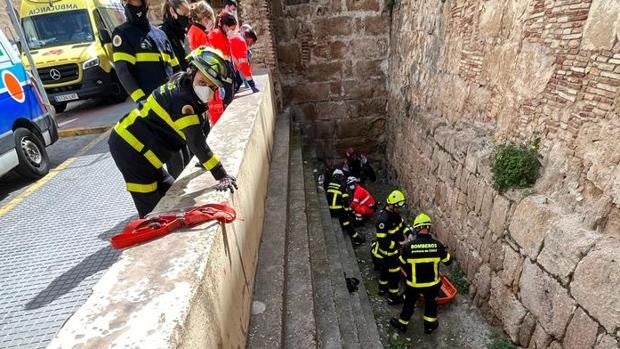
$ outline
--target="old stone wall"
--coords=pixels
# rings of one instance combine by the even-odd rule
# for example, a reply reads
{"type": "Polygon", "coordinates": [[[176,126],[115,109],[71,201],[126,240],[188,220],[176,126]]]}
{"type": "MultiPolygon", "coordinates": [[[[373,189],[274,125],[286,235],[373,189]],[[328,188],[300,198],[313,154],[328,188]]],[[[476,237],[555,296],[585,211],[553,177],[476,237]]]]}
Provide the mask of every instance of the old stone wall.
{"type": "Polygon", "coordinates": [[[395,4],[392,18],[388,89],[389,97],[386,153],[394,175],[404,186],[415,206],[433,215],[438,238],[446,242],[472,282],[471,295],[489,317],[500,322],[512,340],[526,348],[617,348],[620,325],[620,98],[620,2],[605,0],[468,0],[424,1],[404,0],[395,4]],[[534,189],[498,193],[493,187],[490,166],[494,145],[506,141],[523,142],[535,136],[540,136],[543,172],[534,189]]]}
{"type": "Polygon", "coordinates": [[[307,130],[315,140],[320,157],[342,155],[346,147],[353,146],[366,151],[374,150],[381,141],[385,130],[385,111],[387,98],[386,85],[387,61],[389,38],[389,14],[382,0],[279,0],[274,6],[273,16],[279,69],[285,103],[293,107],[298,118],[306,121],[307,130]]]}

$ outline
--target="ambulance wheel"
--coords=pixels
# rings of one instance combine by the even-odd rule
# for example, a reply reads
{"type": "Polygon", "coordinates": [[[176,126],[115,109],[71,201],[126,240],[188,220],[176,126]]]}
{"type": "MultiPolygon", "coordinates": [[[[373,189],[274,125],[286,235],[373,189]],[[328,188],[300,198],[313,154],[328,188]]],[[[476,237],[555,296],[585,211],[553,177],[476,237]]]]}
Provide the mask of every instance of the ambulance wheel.
{"type": "Polygon", "coordinates": [[[49,172],[49,158],[44,145],[39,137],[38,137],[29,130],[25,128],[19,128],[14,131],[15,144],[15,148],[18,154],[19,164],[16,170],[18,173],[27,178],[36,179],[43,177],[49,172]]]}
{"type": "Polygon", "coordinates": [[[121,84],[116,75],[116,73],[112,73],[112,80],[110,86],[110,94],[108,98],[110,102],[115,104],[118,103],[124,102],[127,98],[127,94],[124,88],[121,84]]]}
{"type": "Polygon", "coordinates": [[[53,104],[54,108],[56,113],[61,113],[65,111],[67,107],[67,102],[63,102],[58,104],[53,104]]]}

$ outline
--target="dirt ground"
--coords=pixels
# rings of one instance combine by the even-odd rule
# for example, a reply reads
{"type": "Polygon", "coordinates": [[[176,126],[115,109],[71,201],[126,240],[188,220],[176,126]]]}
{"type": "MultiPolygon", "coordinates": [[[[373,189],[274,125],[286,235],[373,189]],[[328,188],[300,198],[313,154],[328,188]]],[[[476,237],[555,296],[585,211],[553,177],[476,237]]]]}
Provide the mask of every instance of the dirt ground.
{"type": "MultiPolygon", "coordinates": [[[[370,242],[374,239],[375,227],[375,219],[365,224],[359,231],[365,234],[368,242],[356,249],[357,257],[377,322],[382,342],[385,348],[418,348],[422,349],[461,348],[481,349],[486,348],[515,348],[503,336],[501,330],[492,327],[486,322],[465,291],[460,290],[466,294],[459,293],[454,301],[450,304],[439,307],[438,316],[440,328],[430,335],[424,334],[422,320],[423,302],[415,311],[406,333],[400,333],[389,325],[389,319],[399,315],[403,305],[389,306],[385,298],[378,296],[377,277],[374,272],[370,252],[370,242]]],[[[385,182],[376,182],[367,186],[378,202],[384,202],[385,198],[390,191],[396,187],[385,182]]],[[[459,268],[457,263],[453,263],[450,267],[442,267],[442,271],[452,279],[459,278],[452,283],[458,282],[461,288],[466,287],[467,281],[460,276],[459,268]]],[[[408,207],[402,216],[410,223],[416,213],[415,208],[408,207]]]]}

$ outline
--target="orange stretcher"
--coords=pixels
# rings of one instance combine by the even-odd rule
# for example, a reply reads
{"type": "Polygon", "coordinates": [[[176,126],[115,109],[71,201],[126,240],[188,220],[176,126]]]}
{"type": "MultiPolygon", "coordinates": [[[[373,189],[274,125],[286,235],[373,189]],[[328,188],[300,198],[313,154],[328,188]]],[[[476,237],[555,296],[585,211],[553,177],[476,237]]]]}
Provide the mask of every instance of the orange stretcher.
{"type": "Polygon", "coordinates": [[[168,234],[184,227],[194,226],[209,221],[216,220],[221,223],[230,223],[235,220],[236,216],[235,210],[226,204],[208,204],[190,208],[176,212],[168,212],[141,219],[135,219],[128,223],[121,233],[116,235],[111,238],[111,245],[116,249],[120,249],[132,246],[152,240],[168,234]]]}
{"type": "Polygon", "coordinates": [[[457,290],[455,286],[451,282],[445,274],[441,273],[440,275],[442,284],[437,302],[438,305],[443,305],[451,303],[455,299],[457,294],[457,290]]]}

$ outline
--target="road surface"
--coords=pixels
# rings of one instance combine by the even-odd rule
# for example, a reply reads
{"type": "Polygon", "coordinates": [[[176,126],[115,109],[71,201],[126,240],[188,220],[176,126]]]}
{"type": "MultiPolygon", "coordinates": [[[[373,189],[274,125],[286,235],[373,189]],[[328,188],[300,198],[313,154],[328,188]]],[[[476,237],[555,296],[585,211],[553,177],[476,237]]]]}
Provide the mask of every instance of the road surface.
{"type": "MultiPolygon", "coordinates": [[[[124,183],[108,151],[107,132],[62,138],[48,149],[52,169],[48,175],[37,181],[27,181],[11,173],[0,180],[0,348],[44,348],[63,324],[87,299],[93,286],[105,270],[116,261],[120,253],[110,248],[108,238],[119,230],[136,214],[132,202],[124,187],[124,183]]],[[[98,127],[112,125],[133,106],[130,102],[107,106],[99,102],[88,101],[71,104],[67,111],[57,116],[61,131],[98,127]]]]}

